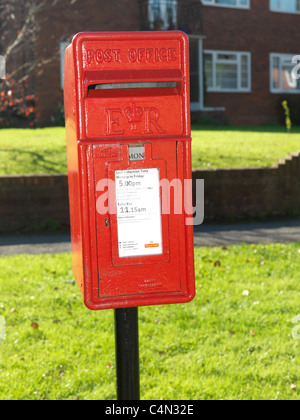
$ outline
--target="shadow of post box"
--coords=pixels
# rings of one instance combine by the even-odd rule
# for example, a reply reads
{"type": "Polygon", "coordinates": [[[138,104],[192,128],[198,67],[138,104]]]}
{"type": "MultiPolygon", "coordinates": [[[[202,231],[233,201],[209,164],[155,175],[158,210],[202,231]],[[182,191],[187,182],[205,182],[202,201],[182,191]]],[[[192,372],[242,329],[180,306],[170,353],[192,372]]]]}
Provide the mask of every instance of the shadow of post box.
{"type": "Polygon", "coordinates": [[[72,43],[66,50],[65,63],[65,103],[73,270],[87,307],[94,310],[187,302],[193,299],[195,292],[193,231],[192,223],[187,224],[188,210],[192,199],[186,190],[187,181],[191,181],[191,132],[190,123],[188,38],[181,31],[170,32],[118,33],[81,33],[75,36],[72,43]]]}

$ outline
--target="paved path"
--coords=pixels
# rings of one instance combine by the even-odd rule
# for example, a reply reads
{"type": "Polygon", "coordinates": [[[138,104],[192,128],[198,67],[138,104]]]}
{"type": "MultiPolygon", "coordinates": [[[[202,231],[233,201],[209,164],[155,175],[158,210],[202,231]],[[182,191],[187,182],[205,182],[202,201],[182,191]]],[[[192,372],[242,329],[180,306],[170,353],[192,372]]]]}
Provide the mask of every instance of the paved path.
{"type": "Polygon", "coordinates": [[[300,242],[300,220],[296,220],[292,221],[269,222],[265,223],[252,223],[233,225],[208,225],[200,226],[195,228],[195,246],[221,246],[245,243],[251,244],[262,243],[277,243],[300,242]]]}
{"type": "Polygon", "coordinates": [[[52,234],[34,234],[0,235],[0,255],[4,255],[31,254],[56,253],[71,252],[70,235],[68,234],[59,234],[56,233],[52,234]]]}
{"type": "MultiPolygon", "coordinates": [[[[235,224],[217,225],[202,225],[195,228],[195,246],[224,246],[234,244],[249,243],[247,244],[258,243],[273,243],[278,242],[282,243],[293,242],[300,242],[300,220],[288,221],[261,223],[252,223],[233,225],[235,224]]],[[[28,253],[33,254],[71,252],[70,238],[69,234],[56,234],[4,235],[0,235],[0,255],[12,255],[28,253]]]]}

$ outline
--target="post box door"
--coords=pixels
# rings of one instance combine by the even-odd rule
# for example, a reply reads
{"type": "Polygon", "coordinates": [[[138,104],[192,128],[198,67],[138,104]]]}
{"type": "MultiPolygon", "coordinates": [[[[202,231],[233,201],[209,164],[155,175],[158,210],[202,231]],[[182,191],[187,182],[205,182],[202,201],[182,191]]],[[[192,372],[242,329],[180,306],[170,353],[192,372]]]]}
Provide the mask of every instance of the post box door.
{"type": "MultiPolygon", "coordinates": [[[[101,144],[86,146],[87,160],[87,172],[89,176],[89,190],[90,208],[95,210],[90,214],[91,226],[91,243],[96,244],[91,254],[97,259],[93,262],[94,281],[92,286],[93,292],[93,300],[98,301],[106,298],[148,295],[175,294],[182,293],[182,288],[186,275],[184,211],[177,215],[173,205],[174,195],[181,192],[175,191],[176,185],[166,192],[170,214],[165,214],[168,205],[163,209],[162,195],[164,191],[160,188],[155,190],[159,195],[160,209],[159,222],[157,216],[149,221],[160,223],[161,235],[161,243],[157,244],[157,235],[152,242],[143,231],[139,231],[138,235],[145,238],[144,250],[138,248],[137,255],[130,254],[130,249],[124,258],[120,252],[117,209],[109,214],[118,199],[115,187],[110,193],[104,189],[103,180],[115,181],[116,174],[132,170],[138,174],[144,170],[148,174],[144,179],[146,189],[148,183],[156,180],[157,172],[160,180],[164,179],[171,184],[183,171],[183,144],[174,140],[143,143],[148,154],[148,158],[143,161],[129,162],[127,158],[129,147],[120,143],[101,144]],[[103,202],[106,206],[107,212],[102,211],[103,202]],[[160,251],[156,252],[159,245],[160,251]]],[[[145,226],[142,221],[143,213],[133,214],[130,228],[137,229],[141,226],[145,226]]],[[[144,215],[149,219],[149,214],[144,215]]]]}

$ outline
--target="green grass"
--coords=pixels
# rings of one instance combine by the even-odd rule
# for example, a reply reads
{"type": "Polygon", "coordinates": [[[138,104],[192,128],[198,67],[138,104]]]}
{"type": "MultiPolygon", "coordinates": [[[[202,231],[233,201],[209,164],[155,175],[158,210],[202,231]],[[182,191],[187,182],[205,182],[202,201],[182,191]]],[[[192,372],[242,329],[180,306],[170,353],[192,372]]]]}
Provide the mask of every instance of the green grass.
{"type": "Polygon", "coordinates": [[[192,161],[193,168],[212,169],[216,168],[269,167],[278,162],[280,158],[285,158],[287,154],[300,150],[300,127],[294,127],[292,133],[288,134],[285,128],[276,126],[262,127],[199,127],[193,126],[192,161]]]}
{"type": "MultiPolygon", "coordinates": [[[[293,324],[292,319],[299,314],[299,260],[300,243],[285,245],[234,246],[226,248],[196,248],[197,296],[192,303],[139,308],[140,335],[141,399],[263,399],[267,400],[280,399],[298,400],[300,396],[300,341],[292,338],[293,324]],[[290,389],[292,384],[298,387],[294,390],[290,389]],[[250,292],[248,296],[242,293],[246,290],[250,292]]],[[[56,255],[0,257],[0,315],[6,319],[6,339],[0,343],[0,400],[43,399],[116,399],[115,376],[113,310],[92,312],[84,308],[77,285],[72,284],[71,257],[67,254],[56,255]],[[33,323],[39,324],[37,329],[32,328],[33,323]]]]}
{"type": "Polygon", "coordinates": [[[35,129],[0,129],[0,175],[39,174],[50,174],[67,173],[66,150],[66,144],[65,129],[59,127],[55,128],[35,129]]]}
{"type": "MultiPolygon", "coordinates": [[[[285,128],[275,126],[263,127],[217,127],[193,126],[192,160],[193,168],[202,168],[206,169],[230,167],[252,167],[271,166],[289,153],[300,150],[300,127],[294,127],[292,134],[287,134],[285,128]]],[[[34,130],[12,129],[0,129],[0,175],[60,173],[67,173],[66,151],[65,128],[48,128],[34,130]]]]}

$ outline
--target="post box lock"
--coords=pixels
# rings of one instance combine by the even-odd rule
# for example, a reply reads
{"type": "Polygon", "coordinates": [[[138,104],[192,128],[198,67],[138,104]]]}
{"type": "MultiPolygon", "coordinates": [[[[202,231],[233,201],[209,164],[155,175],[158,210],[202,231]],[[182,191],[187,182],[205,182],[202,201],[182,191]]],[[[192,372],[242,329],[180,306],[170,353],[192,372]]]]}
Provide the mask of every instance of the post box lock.
{"type": "Polygon", "coordinates": [[[192,300],[195,294],[193,226],[186,223],[187,203],[192,201],[186,190],[186,181],[191,181],[191,137],[189,96],[188,37],[180,31],[165,32],[103,33],[83,33],[76,35],[66,52],[65,63],[65,105],[71,229],[73,268],[74,274],[82,292],[85,304],[92,310],[185,302],[192,300]]]}

